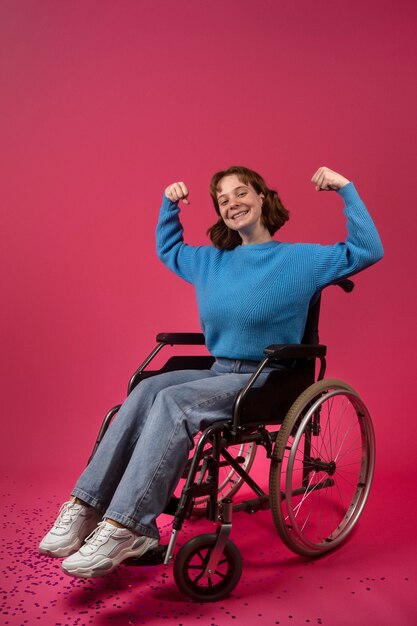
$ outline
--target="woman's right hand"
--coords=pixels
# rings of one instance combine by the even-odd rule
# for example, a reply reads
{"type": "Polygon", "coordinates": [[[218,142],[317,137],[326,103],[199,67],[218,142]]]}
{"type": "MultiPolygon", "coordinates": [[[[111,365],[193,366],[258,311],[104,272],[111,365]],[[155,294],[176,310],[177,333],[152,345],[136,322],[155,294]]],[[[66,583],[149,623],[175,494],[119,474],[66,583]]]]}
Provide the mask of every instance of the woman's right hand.
{"type": "Polygon", "coordinates": [[[165,190],[165,194],[167,198],[173,202],[177,202],[181,199],[186,205],[190,204],[188,199],[189,191],[185,183],[183,182],[175,182],[168,186],[165,190]]]}

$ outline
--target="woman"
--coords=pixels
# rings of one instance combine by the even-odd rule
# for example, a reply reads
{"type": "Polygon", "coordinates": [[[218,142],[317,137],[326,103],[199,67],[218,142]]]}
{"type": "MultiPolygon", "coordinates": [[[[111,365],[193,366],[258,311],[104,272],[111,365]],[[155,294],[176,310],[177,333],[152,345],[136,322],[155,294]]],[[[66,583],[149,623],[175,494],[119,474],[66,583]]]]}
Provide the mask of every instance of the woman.
{"type": "MultiPolygon", "coordinates": [[[[195,286],[202,329],[205,335],[207,347],[216,360],[211,370],[171,372],[145,379],[129,395],[109,428],[94,457],[77,482],[69,501],[64,503],[54,525],[41,542],[39,551],[50,556],[66,557],[62,564],[63,570],[73,576],[87,577],[105,574],[128,557],[141,555],[158,543],[157,517],[164,509],[180,478],[195,436],[203,424],[230,417],[234,398],[247,381],[261,359],[265,345],[281,343],[301,343],[310,299],[328,284],[358,272],[382,258],[382,245],[374,224],[351,182],[341,175],[323,166],[311,178],[316,190],[336,190],[344,200],[348,234],[346,242],[328,246],[313,244],[292,244],[275,241],[272,237],[289,217],[277,195],[256,172],[242,167],[233,167],[213,175],[210,190],[219,221],[209,230],[213,246],[188,246],[183,241],[183,232],[179,217],[179,201],[189,205],[187,186],[181,181],[166,187],[157,229],[157,248],[160,259],[172,270],[195,286]]],[[[256,382],[261,385],[267,374],[267,369],[256,382]]]]}

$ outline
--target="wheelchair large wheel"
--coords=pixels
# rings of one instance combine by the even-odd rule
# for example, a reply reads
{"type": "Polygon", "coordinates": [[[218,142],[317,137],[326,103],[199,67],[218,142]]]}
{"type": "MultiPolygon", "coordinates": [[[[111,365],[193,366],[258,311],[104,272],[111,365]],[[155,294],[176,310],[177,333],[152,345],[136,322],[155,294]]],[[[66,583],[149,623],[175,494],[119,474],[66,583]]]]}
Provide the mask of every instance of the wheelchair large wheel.
{"type": "MultiPolygon", "coordinates": [[[[222,460],[219,470],[218,500],[234,496],[245,481],[226,461],[222,460]]],[[[245,472],[249,473],[256,456],[257,444],[253,442],[237,444],[228,446],[227,450],[245,472]]],[[[207,479],[208,468],[207,459],[212,455],[212,446],[210,442],[207,442],[195,481],[199,485],[207,479]]],[[[195,499],[192,511],[193,515],[198,516],[205,516],[209,496],[202,496],[195,499]]],[[[184,482],[181,480],[177,490],[178,495],[181,492],[184,482]]],[[[188,468],[183,476],[186,477],[188,468]]]]}
{"type": "Polygon", "coordinates": [[[198,602],[212,602],[220,600],[228,596],[238,583],[242,572],[242,559],[239,551],[236,546],[231,540],[227,540],[225,547],[215,570],[205,577],[204,573],[218,537],[214,532],[195,537],[183,545],[174,562],[174,579],[179,589],[188,597],[198,602]]]}
{"type": "Polygon", "coordinates": [[[300,395],[289,411],[278,434],[274,449],[270,472],[270,498],[272,514],[277,530],[285,544],[293,551],[304,556],[316,556],[334,548],[347,538],[355,525],[367,500],[373,476],[375,461],[375,440],[373,426],[367,409],[354,389],[342,381],[334,379],[316,382],[300,395]]]}

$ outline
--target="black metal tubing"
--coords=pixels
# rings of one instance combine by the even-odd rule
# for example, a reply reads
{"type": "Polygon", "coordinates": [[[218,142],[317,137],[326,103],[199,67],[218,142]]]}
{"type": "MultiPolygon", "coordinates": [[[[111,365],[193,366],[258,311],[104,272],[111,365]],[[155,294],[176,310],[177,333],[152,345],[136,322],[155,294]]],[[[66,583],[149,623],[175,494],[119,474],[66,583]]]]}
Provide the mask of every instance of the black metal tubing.
{"type": "MultiPolygon", "coordinates": [[[[218,467],[217,470],[217,477],[213,476],[214,480],[209,483],[205,483],[201,485],[194,484],[196,474],[198,470],[200,462],[203,456],[204,447],[209,438],[214,437],[220,438],[222,430],[227,426],[228,422],[217,422],[204,429],[196,447],[190,466],[188,475],[184,486],[182,490],[173,524],[173,530],[180,530],[189,510],[190,510],[193,498],[199,495],[209,495],[211,499],[216,498],[217,502],[218,478],[218,467]]],[[[215,466],[215,456],[218,451],[215,439],[213,442],[213,466],[215,466]]]]}
{"type": "Polygon", "coordinates": [[[166,346],[181,345],[205,345],[205,336],[201,333],[159,333],[156,337],[157,345],[149,355],[133,374],[129,382],[127,391],[128,395],[137,384],[137,380],[143,373],[145,369],[159,352],[166,346]]]}
{"type": "Polygon", "coordinates": [[[110,409],[104,418],[101,426],[95,443],[91,454],[88,460],[87,464],[90,463],[98,447],[114,416],[118,411],[122,405],[119,404],[110,409]]]}
{"type": "Polygon", "coordinates": [[[261,362],[255,371],[252,375],[247,383],[238,394],[235,399],[233,409],[233,429],[232,433],[235,434],[240,426],[241,418],[243,407],[244,400],[258,378],[261,373],[270,362],[270,358],[266,356],[261,362]]]}
{"type": "MultiPolygon", "coordinates": [[[[187,478],[179,499],[172,528],[177,531],[181,530],[184,521],[191,511],[193,499],[200,496],[209,495],[209,500],[207,518],[212,521],[217,520],[218,469],[221,464],[220,457],[221,455],[227,462],[239,475],[258,497],[246,500],[238,505],[233,506],[233,510],[241,510],[252,511],[269,508],[269,497],[262,489],[230,454],[225,446],[229,443],[223,435],[225,429],[230,429],[230,422],[217,422],[206,428],[201,435],[192,458],[187,478]],[[212,440],[212,453],[211,457],[213,464],[209,471],[208,480],[201,484],[197,484],[194,482],[202,460],[205,446],[208,440],[212,440]]],[[[256,431],[251,435],[247,436],[247,441],[262,439],[256,431]]]]}
{"type": "Polygon", "coordinates": [[[262,497],[266,496],[265,492],[262,489],[250,476],[232,456],[228,452],[226,448],[221,449],[221,454],[228,462],[244,481],[249,485],[256,495],[262,497]]]}
{"type": "Polygon", "coordinates": [[[233,506],[233,512],[237,512],[242,511],[252,514],[260,510],[270,510],[270,501],[269,496],[265,495],[264,497],[259,497],[251,499],[245,500],[234,505],[233,506]]]}
{"type": "Polygon", "coordinates": [[[169,344],[162,342],[160,342],[152,351],[149,355],[137,369],[131,377],[128,386],[127,394],[129,395],[131,391],[135,386],[137,378],[141,375],[144,370],[154,358],[161,350],[164,347],[169,344]]]}

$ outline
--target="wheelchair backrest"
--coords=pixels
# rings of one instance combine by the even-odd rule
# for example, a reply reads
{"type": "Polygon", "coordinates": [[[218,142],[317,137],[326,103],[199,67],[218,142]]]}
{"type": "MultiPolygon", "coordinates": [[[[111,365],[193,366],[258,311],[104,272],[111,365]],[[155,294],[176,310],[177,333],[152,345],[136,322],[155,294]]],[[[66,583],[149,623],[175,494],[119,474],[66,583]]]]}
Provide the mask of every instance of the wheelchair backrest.
{"type": "MultiPolygon", "coordinates": [[[[317,345],[319,344],[319,329],[318,331],[321,299],[321,291],[315,294],[310,302],[308,315],[303,337],[301,342],[302,344],[317,345]]],[[[349,293],[354,289],[354,282],[351,280],[346,278],[331,284],[337,285],[346,292],[349,293]]]]}

